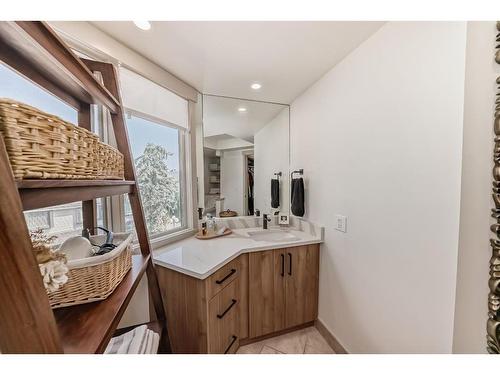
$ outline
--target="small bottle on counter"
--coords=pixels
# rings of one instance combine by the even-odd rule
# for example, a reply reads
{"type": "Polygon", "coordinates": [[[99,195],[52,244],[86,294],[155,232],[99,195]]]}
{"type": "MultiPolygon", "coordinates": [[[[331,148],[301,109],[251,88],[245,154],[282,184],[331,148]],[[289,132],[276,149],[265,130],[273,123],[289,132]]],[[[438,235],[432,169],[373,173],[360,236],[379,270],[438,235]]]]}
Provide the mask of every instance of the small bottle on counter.
{"type": "Polygon", "coordinates": [[[207,214],[206,226],[207,232],[207,233],[212,234],[214,234],[216,230],[216,224],[215,219],[211,214],[207,214]]]}
{"type": "Polygon", "coordinates": [[[206,222],[202,222],[201,225],[202,229],[201,230],[203,236],[206,236],[207,234],[207,224],[206,222]]]}

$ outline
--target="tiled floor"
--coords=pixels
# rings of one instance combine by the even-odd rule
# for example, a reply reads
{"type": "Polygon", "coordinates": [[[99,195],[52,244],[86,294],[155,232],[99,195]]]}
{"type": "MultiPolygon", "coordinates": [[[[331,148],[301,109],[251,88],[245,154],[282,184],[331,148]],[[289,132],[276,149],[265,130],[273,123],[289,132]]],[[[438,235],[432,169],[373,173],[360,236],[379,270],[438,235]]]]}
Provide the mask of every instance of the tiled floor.
{"type": "Polygon", "coordinates": [[[334,352],[315,327],[309,327],[307,328],[264,340],[258,342],[243,346],[238,349],[237,354],[334,354],[334,352]]]}

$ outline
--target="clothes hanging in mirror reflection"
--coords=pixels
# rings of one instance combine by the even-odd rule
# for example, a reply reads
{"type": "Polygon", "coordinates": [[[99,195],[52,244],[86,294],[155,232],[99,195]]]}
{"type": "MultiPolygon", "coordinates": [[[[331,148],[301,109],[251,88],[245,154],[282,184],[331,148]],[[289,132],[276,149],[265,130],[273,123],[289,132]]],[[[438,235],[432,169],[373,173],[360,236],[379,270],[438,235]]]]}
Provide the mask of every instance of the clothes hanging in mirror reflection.
{"type": "Polygon", "coordinates": [[[248,189],[247,193],[248,205],[248,210],[247,214],[251,216],[254,214],[254,160],[250,158],[248,158],[248,166],[247,170],[248,176],[248,189]]]}

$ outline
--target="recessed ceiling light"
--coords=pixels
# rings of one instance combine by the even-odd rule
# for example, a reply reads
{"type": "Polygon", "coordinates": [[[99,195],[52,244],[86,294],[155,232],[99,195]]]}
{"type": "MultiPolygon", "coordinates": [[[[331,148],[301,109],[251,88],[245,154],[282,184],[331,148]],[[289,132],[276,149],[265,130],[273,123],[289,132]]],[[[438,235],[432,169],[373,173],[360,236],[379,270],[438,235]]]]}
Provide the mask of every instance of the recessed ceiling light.
{"type": "Polygon", "coordinates": [[[239,112],[243,112],[242,113],[247,111],[247,108],[243,107],[239,107],[238,110],[239,112]]]}
{"type": "Polygon", "coordinates": [[[259,90],[262,86],[261,84],[257,83],[253,83],[251,86],[252,89],[255,90],[259,90]]]}
{"type": "Polygon", "coordinates": [[[149,21],[133,21],[134,24],[139,28],[143,30],[149,30],[151,27],[151,25],[149,21]]]}

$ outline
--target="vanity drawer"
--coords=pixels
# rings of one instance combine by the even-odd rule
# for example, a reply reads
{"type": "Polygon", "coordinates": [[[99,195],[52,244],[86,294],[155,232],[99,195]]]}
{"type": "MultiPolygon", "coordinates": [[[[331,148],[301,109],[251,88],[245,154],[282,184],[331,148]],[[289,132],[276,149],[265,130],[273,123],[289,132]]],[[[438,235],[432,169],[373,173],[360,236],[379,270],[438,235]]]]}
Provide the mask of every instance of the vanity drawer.
{"type": "Polygon", "coordinates": [[[228,285],[240,275],[241,271],[241,267],[240,258],[238,257],[224,266],[212,275],[206,279],[207,294],[207,298],[209,300],[228,285]]]}
{"type": "Polygon", "coordinates": [[[233,353],[237,350],[239,345],[240,315],[240,308],[241,304],[240,297],[240,293],[239,278],[236,278],[219,293],[209,301],[208,312],[208,329],[209,333],[208,350],[209,353],[233,353]]]}

